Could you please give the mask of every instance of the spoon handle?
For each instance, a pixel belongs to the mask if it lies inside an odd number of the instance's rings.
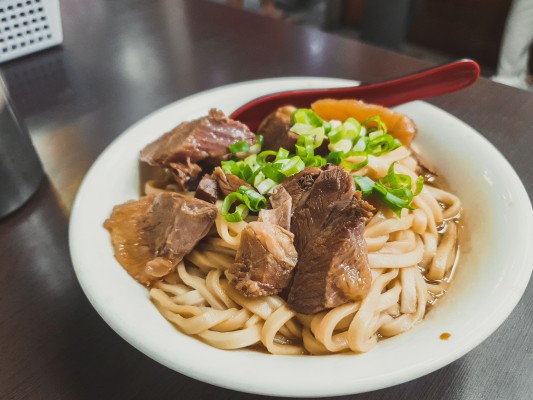
[[[479,66],[474,60],[464,59],[447,64],[427,69],[394,79],[381,82],[341,88],[295,90],[276,93],[258,98],[242,106],[231,114],[231,118],[238,120],[248,125],[252,130],[256,130],[263,118],[278,107],[291,104],[297,107],[309,107],[312,102],[322,98],[345,99],[353,98],[387,106],[392,106],[415,100],[432,97],[457,91],[472,84],[478,79],[480,72]]]

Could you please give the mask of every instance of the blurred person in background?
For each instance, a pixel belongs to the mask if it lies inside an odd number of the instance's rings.
[[[533,0],[513,0],[509,14],[507,19],[500,53],[497,73],[492,79],[497,82],[523,89],[533,90],[533,86],[528,83],[528,64],[529,50],[533,40]]]

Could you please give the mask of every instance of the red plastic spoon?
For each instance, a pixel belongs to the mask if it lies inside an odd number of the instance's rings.
[[[312,102],[322,98],[345,99],[357,99],[385,106],[392,106],[415,100],[446,94],[465,88],[474,83],[480,75],[480,67],[474,60],[464,59],[424,70],[408,75],[379,83],[363,84],[358,86],[339,88],[294,90],[276,93],[257,98],[242,106],[232,113],[230,117],[246,124],[251,130],[255,131],[263,119],[278,107],[290,104],[299,107],[309,107]]]

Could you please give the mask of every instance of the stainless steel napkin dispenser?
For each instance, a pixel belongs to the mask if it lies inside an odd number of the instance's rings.
[[[62,43],[63,37],[59,4],[58,0],[0,0],[0,63],[48,48]]]

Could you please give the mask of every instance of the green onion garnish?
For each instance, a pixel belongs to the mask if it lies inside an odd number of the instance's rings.
[[[229,145],[229,149],[232,154],[244,152],[246,152],[250,150],[250,145],[245,141],[240,141]]]
[[[266,205],[266,198],[255,191],[243,185],[239,188],[237,192],[233,192],[227,195],[223,201],[221,209],[221,215],[229,222],[240,222],[247,216],[249,211],[257,212]],[[233,213],[229,213],[231,206],[238,201],[243,204],[238,205]]]
[[[412,181],[410,176],[402,174],[396,174],[394,171],[394,163],[390,164],[386,177],[382,178],[376,182],[368,177],[354,177],[355,184],[361,191],[364,197],[374,193],[390,208],[400,217],[402,208],[412,210],[416,208],[411,204],[414,197],[422,191],[424,180],[423,176],[418,177],[415,183],[415,193],[412,192]]]
[[[313,110],[309,109],[305,109],[301,108],[302,109],[297,109],[292,113],[291,118],[291,125],[300,124],[309,125],[313,127],[319,127],[323,126],[324,122]]]
[[[255,144],[250,146],[247,141],[240,141],[232,144],[228,146],[228,148],[232,154],[243,153],[260,153],[264,140],[262,135],[256,135],[257,142]]]

